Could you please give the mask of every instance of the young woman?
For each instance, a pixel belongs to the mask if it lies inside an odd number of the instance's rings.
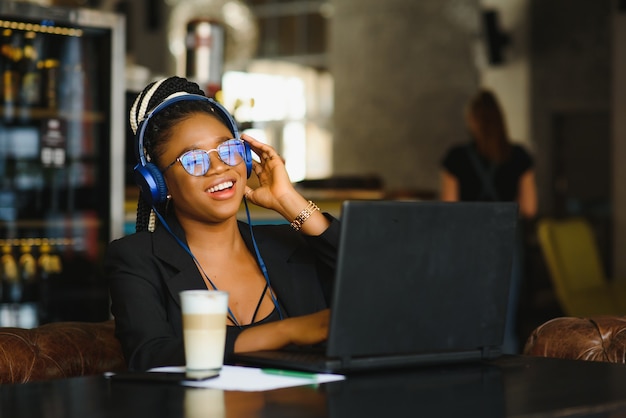
[[[292,344],[314,344],[327,339],[330,290],[334,273],[340,223],[330,215],[321,213],[315,204],[300,195],[289,180],[283,161],[273,148],[246,135],[238,136],[236,124],[220,105],[206,98],[196,84],[180,77],[171,77],[148,85],[138,96],[131,110],[131,125],[136,135],[139,163],[134,171],[141,190],[138,204],[136,233],[112,242],[107,251],[105,268],[110,284],[112,313],[116,323],[116,332],[131,370],[143,370],[157,366],[185,364],[179,291],[187,289],[218,289],[229,292],[229,309],[225,361],[233,352],[278,348]],[[273,210],[287,220],[286,224],[253,226],[236,219],[243,200]],[[248,175],[257,176],[259,186],[253,189],[246,184]],[[260,162],[250,159],[250,149],[259,157]]]
[[[445,156],[442,163],[441,184],[441,198],[445,201],[516,201],[519,205],[520,215],[525,218],[533,218],[537,211],[537,195],[532,157],[521,145],[512,143],[509,138],[503,113],[495,95],[487,90],[480,90],[470,101],[466,110],[465,118],[471,141],[451,148]]]

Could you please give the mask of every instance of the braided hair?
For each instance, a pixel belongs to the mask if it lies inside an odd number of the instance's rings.
[[[171,137],[171,130],[178,123],[196,113],[207,113],[224,123],[214,112],[209,103],[204,101],[189,101],[183,100],[166,107],[150,118],[149,123],[145,130],[143,142],[145,159],[160,167],[164,164],[160,160],[165,150],[168,141]],[[173,76],[149,83],[137,97],[130,111],[130,125],[135,135],[139,132],[141,123],[147,116],[149,112],[173,94],[181,92],[200,95],[206,95],[196,83],[180,77]],[[147,230],[152,208],[145,200],[140,192],[137,208],[136,223],[136,232]],[[154,208],[163,214],[168,208],[167,201]]]

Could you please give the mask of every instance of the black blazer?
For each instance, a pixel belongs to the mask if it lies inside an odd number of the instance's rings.
[[[145,370],[153,367],[184,364],[181,309],[178,292],[188,289],[205,289],[206,285],[190,254],[174,238],[166,229],[159,225],[154,232],[139,232],[111,242],[104,260],[104,267],[109,283],[111,299],[111,309],[116,325],[116,334],[121,343],[130,370]],[[339,238],[339,222],[329,215],[325,215],[332,221],[330,227],[320,236],[312,237],[293,231],[289,225],[261,225],[253,227],[257,247],[266,266],[272,287],[279,301],[284,317],[299,316],[316,312],[329,307]],[[228,326],[225,353],[225,362],[232,353],[236,337],[241,332],[240,328]],[[239,221],[240,232],[252,254],[255,255],[252,238],[248,224]],[[185,243],[184,232],[174,217],[167,220],[173,233]]]

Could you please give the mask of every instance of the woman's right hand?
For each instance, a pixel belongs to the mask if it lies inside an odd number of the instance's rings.
[[[234,349],[235,352],[242,352],[264,350],[272,350],[279,349],[291,344],[300,345],[310,345],[322,342],[327,339],[330,314],[330,310],[326,309],[316,313],[290,318],[253,327],[246,329],[236,339]]]
[[[326,340],[328,336],[328,330],[330,315],[330,310],[326,309],[315,313],[299,317],[289,318],[283,321],[287,331],[287,336],[289,343],[299,345],[305,345],[316,344]]]
[[[247,186],[245,196],[253,203],[264,208],[276,210],[280,213],[284,212],[282,200],[287,196],[292,195],[297,193],[292,182],[289,178],[285,165],[285,161],[278,154],[274,148],[267,144],[261,142],[246,134],[242,134],[241,139],[247,142],[250,147],[260,158],[260,162],[252,161],[253,170],[259,181],[259,186],[255,190]]]

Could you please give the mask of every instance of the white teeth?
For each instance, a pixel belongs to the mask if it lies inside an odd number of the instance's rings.
[[[209,192],[211,193],[223,190],[229,188],[233,187],[234,183],[231,181],[226,181],[208,189]]]

